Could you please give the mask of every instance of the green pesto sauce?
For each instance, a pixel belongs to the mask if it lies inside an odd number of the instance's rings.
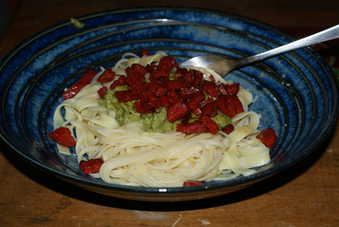
[[[231,123],[231,118],[224,114],[219,112],[220,111],[218,111],[216,116],[212,117],[212,121],[213,120],[216,122],[220,129],[221,128],[222,128],[227,125]]]
[[[115,117],[120,126],[124,125],[130,122],[141,122],[144,130],[150,132],[158,132],[162,133],[171,131],[175,130],[176,122],[172,123],[167,120],[167,113],[165,108],[161,108],[157,109],[154,113],[142,114],[135,111],[134,106],[134,101],[126,102],[122,103],[118,101],[114,94],[116,91],[127,90],[127,86],[119,86],[112,90],[108,91],[104,99],[99,102],[107,108],[114,111],[116,115]]]
[[[104,99],[100,100],[100,104],[111,110],[115,112],[115,117],[120,126],[122,126],[130,122],[141,122],[144,130],[148,132],[156,132],[163,133],[175,130],[176,126],[179,122],[179,121],[172,123],[167,120],[167,113],[164,107],[157,109],[154,113],[142,114],[135,111],[134,106],[134,101],[120,103],[114,94],[117,91],[127,90],[129,88],[126,86],[118,86],[113,90],[109,90],[106,95]],[[218,125],[220,129],[230,123],[230,118],[222,113],[218,112],[218,114],[212,118]],[[193,122],[199,118],[193,114],[189,122]]]

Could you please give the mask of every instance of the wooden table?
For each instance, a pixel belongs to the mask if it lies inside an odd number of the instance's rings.
[[[338,126],[332,138],[318,150],[314,156],[289,171],[246,190],[226,196],[200,201],[168,204],[135,202],[105,197],[75,188],[63,182],[54,180],[36,171],[20,160],[2,143],[0,149],[0,227],[29,226],[73,226],[77,227],[148,226],[258,226],[281,227],[317,226],[322,227],[339,226],[339,130]],[[297,5],[293,7],[283,1],[253,1],[217,1],[210,0],[203,3],[192,1],[171,1],[171,5],[195,6],[222,10],[254,18],[277,26],[286,31],[296,35],[302,35],[339,23],[339,3],[323,4],[319,6],[308,1],[297,1]],[[125,0],[121,3],[109,0],[95,1],[85,0],[81,1],[53,0],[46,1],[37,0],[33,1],[23,1],[10,29],[0,42],[0,56],[8,51],[24,38],[54,23],[87,13],[91,13],[114,8],[141,6],[144,1],[137,1]],[[148,5],[164,5],[166,1],[148,1]]]

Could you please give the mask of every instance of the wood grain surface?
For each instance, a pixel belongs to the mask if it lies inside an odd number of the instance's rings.
[[[231,226],[306,227],[310,226],[325,227],[339,227],[339,124],[336,129],[331,138],[319,147],[316,153],[309,159],[301,163],[290,170],[245,190],[224,196],[205,200],[179,203],[152,203],[129,201],[111,198],[85,191],[45,175],[14,155],[4,143],[0,143],[0,227],[28,227],[32,226],[61,227],[72,226],[81,227],[154,226],[174,227],[201,226]],[[171,5],[190,6],[215,9],[251,17],[276,26],[294,35],[302,36],[339,22],[339,4],[332,1],[323,1],[321,5],[315,1],[295,1],[296,5],[291,7],[291,1],[250,1],[241,0],[233,1],[211,0],[203,2],[189,0],[184,2],[180,1],[171,1]],[[108,0],[95,1],[85,0],[51,0],[47,1],[37,0],[33,1],[23,0],[21,5],[6,34],[0,38],[0,56],[2,56],[27,36],[31,35],[50,25],[79,15],[117,8],[151,5],[165,5],[169,1],[136,1],[126,0],[119,2]],[[326,51],[339,56],[339,51]]]

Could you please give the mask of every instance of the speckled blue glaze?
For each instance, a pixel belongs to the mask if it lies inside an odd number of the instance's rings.
[[[84,175],[78,168],[76,157],[58,154],[55,144],[47,138],[47,133],[52,130],[52,116],[55,108],[59,102],[63,90],[79,78],[85,69],[102,66],[111,66],[126,52],[138,52],[143,48],[152,51],[163,50],[176,57],[179,62],[190,57],[209,53],[235,57],[240,57],[261,52],[292,40],[291,38],[271,27],[246,18],[198,9],[170,8],[141,8],[110,11],[77,18],[86,25],[80,30],[67,21],[51,27],[32,37],[25,40],[0,61],[0,91],[2,95],[0,99],[0,135],[11,147],[17,153],[44,171],[93,191],[124,198],[153,201],[186,200],[213,196],[233,191],[284,170],[311,155],[316,146],[328,137],[338,114],[338,96],[331,70],[309,47],[269,59],[263,62],[232,72],[228,79],[239,82],[254,95],[255,101],[249,109],[262,114],[260,128],[273,127],[279,136],[278,143],[271,152],[272,162],[253,175],[225,181],[211,181],[200,187],[161,189],[108,184]]]

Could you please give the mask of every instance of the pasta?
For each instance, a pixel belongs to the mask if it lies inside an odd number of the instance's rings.
[[[145,131],[141,123],[137,121],[130,121],[121,126],[117,118],[118,113],[104,105],[97,91],[102,87],[102,83],[98,82],[98,78],[106,71],[103,67],[87,85],[82,88],[74,97],[66,99],[56,108],[54,116],[54,129],[62,127],[70,130],[72,137],[76,138],[75,152],[80,163],[87,160],[98,159],[102,160],[99,171],[91,176],[99,177],[104,181],[110,183],[151,187],[174,187],[181,186],[188,181],[206,181],[228,176],[247,175],[254,173],[253,167],[261,166],[270,162],[269,148],[258,138],[260,115],[254,112],[249,111],[248,107],[253,101],[252,95],[246,90],[240,87],[237,95],[244,111],[231,118],[230,123],[234,126],[234,130],[228,134],[220,130],[214,134],[208,132],[187,134],[174,130],[163,132]],[[156,54],[140,56],[130,53],[125,54],[114,66],[111,70],[117,75],[126,75],[126,69],[134,64],[145,66],[159,62],[167,54],[163,52],[157,52]],[[233,84],[225,80],[211,70],[195,68],[195,70],[202,72],[205,80],[213,80],[223,84]],[[68,147],[58,144],[58,151],[66,154],[71,154]],[[108,88],[118,77],[105,84]]]

